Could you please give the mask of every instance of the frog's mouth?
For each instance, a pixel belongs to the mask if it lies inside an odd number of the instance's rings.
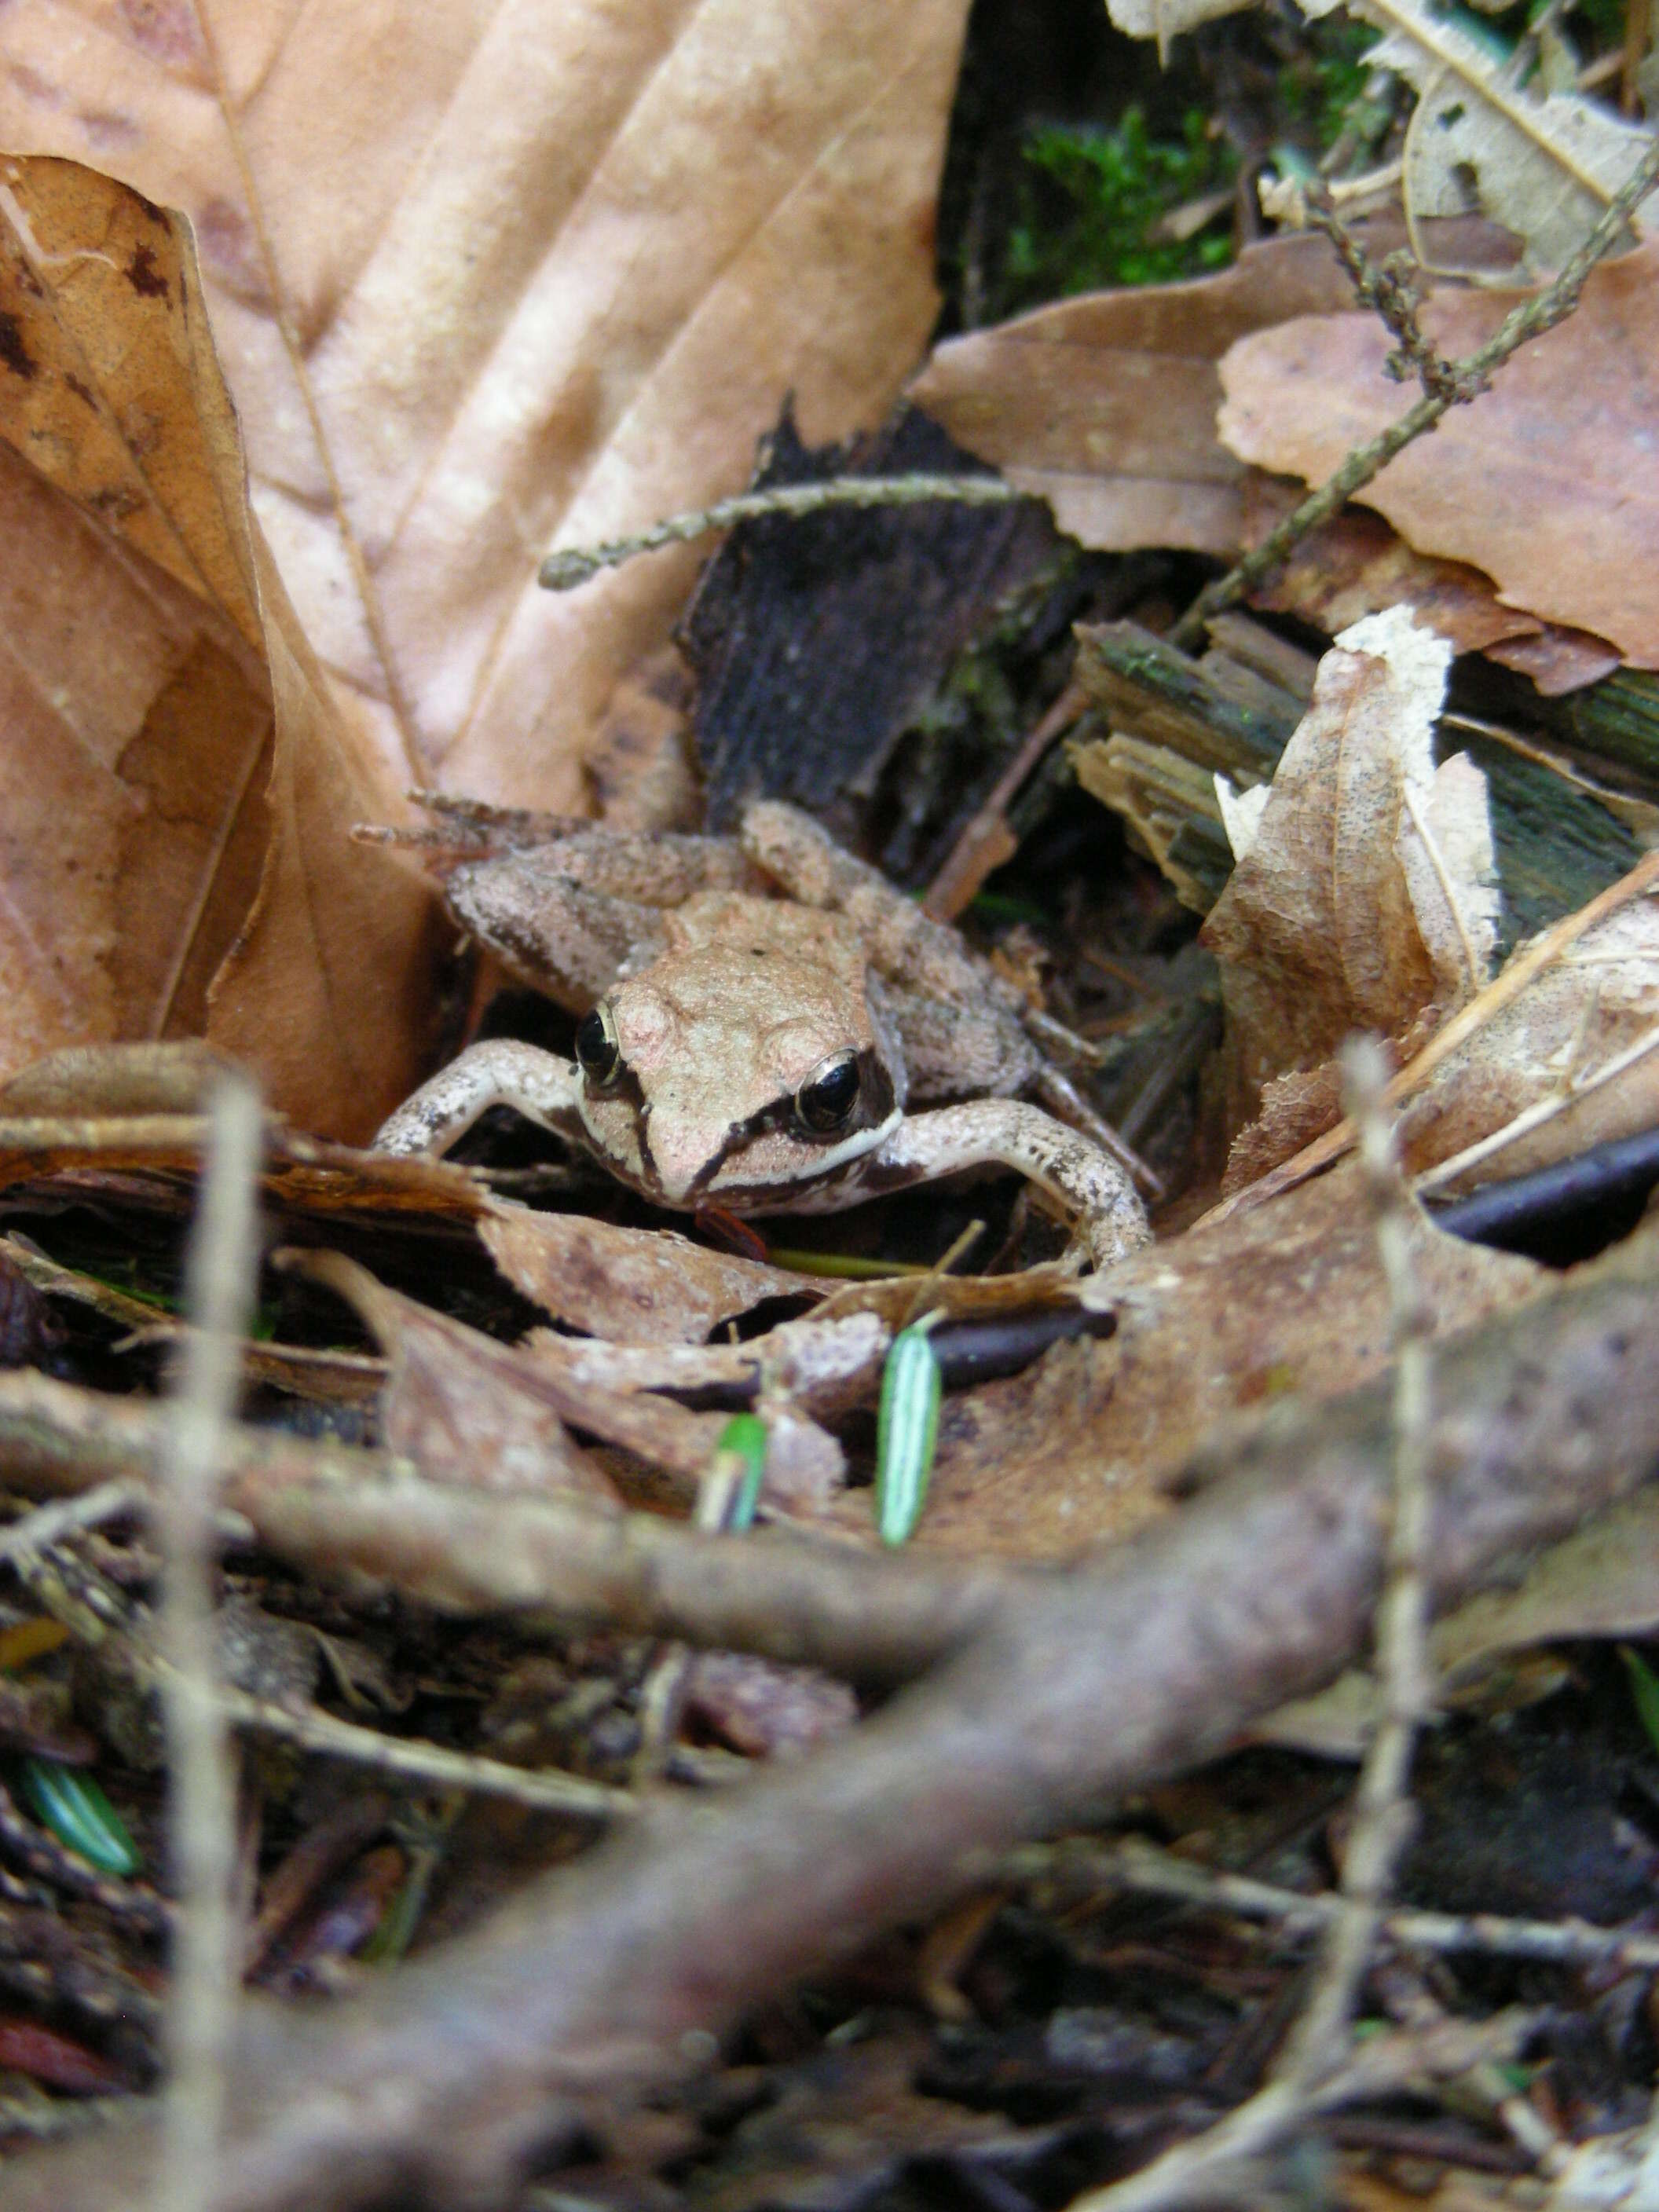
[[[774,1153],[767,1138],[781,1133],[746,1130],[736,1132],[729,1146],[693,1182],[683,1203],[690,1207],[711,1200],[733,1212],[815,1210],[858,1176],[865,1164],[899,1127],[902,1115],[895,1104],[884,1119],[830,1140],[818,1140],[809,1160],[801,1158],[802,1140],[792,1131]]]

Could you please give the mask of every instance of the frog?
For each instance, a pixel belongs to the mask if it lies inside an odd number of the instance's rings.
[[[440,827],[380,835],[422,845],[456,921],[514,977],[577,1015],[574,1061],[526,1042],[496,1037],[468,1047],[391,1114],[374,1141],[384,1154],[442,1155],[490,1108],[504,1105],[590,1154],[622,1183],[665,1210],[743,1216],[832,1212],[898,1188],[974,1170],[1013,1170],[1037,1186],[1070,1218],[1074,1262],[1105,1268],[1148,1242],[1151,1231],[1132,1171],[1103,1124],[1079,1129],[1022,1094],[1032,1090],[1087,1123],[1092,1112],[1039,1039],[1040,1012],[982,956],[787,801],[758,799],[743,809],[734,835],[630,834],[594,823],[420,793]]]

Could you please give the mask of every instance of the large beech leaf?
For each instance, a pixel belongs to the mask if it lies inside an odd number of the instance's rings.
[[[0,750],[1,1073],[64,1045],[208,1034],[255,1066],[280,1109],[325,1134],[362,1136],[414,1076],[424,1041],[419,1001],[408,988],[431,911],[428,894],[403,868],[346,843],[349,823],[383,799],[370,764],[314,667],[248,509],[237,428],[215,355],[187,226],[121,185],[68,161],[13,159],[0,163],[0,634],[7,743]]]
[[[40,1],[0,15],[0,143],[78,156],[187,211],[196,228],[215,331],[247,439],[255,504],[310,641],[333,679],[362,708],[389,775],[564,810],[584,805],[580,750],[620,673],[665,638],[701,556],[697,548],[655,557],[559,599],[536,588],[536,557],[549,544],[605,538],[740,485],[787,392],[813,442],[878,416],[913,362],[933,316],[932,213],[966,0],[872,10],[857,0],[637,0],[608,8],[557,0],[426,0],[426,5],[168,0],[84,11]]]

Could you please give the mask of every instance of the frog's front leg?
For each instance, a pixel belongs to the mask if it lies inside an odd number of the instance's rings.
[[[1017,1170],[1049,1193],[1075,1220],[1075,1236],[1098,1268],[1109,1266],[1150,1242],[1151,1232],[1144,1206],[1127,1172],[1096,1145],[1028,1102],[993,1099],[969,1102],[908,1117],[874,1154],[859,1180],[859,1194],[867,1196],[977,1167],[1001,1165]]]
[[[568,1139],[581,1141],[585,1134],[578,1104],[579,1071],[573,1065],[538,1048],[514,1040],[500,1039],[473,1044],[420,1088],[384,1122],[374,1140],[374,1150],[401,1155],[440,1155],[448,1151],[485,1111],[496,1105],[510,1106],[530,1121]]]

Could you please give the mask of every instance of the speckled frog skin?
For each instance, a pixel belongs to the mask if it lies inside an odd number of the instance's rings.
[[[1146,1214],[1126,1170],[1097,1143],[1014,1094],[1029,1088],[1076,1099],[1027,1032],[1024,1002],[991,967],[797,810],[775,801],[750,805],[735,837],[629,837],[599,827],[446,803],[441,872],[454,916],[523,980],[580,1014],[574,1063],[527,1044],[496,1040],[473,1046],[416,1092],[379,1132],[378,1147],[398,1153],[442,1153],[489,1107],[505,1104],[586,1150],[622,1181],[667,1208],[717,1206],[738,1214],[833,1212],[884,1192],[971,1169],[1006,1166],[1042,1187],[1073,1220],[1078,1250],[1103,1267],[1147,1241]]]

